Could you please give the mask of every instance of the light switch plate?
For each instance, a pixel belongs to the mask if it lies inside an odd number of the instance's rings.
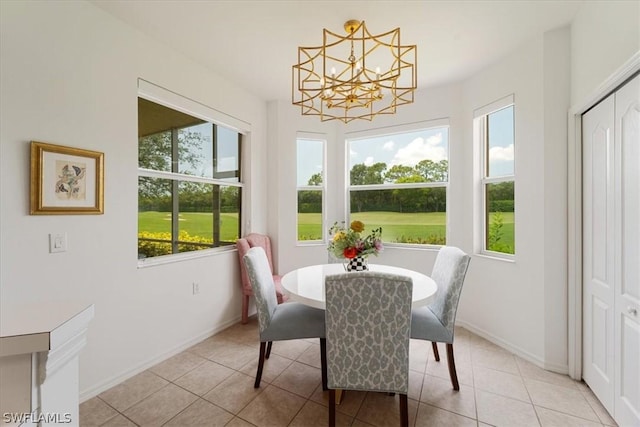
[[[54,253],[65,252],[67,251],[67,233],[50,233],[49,236],[49,249],[50,253]]]

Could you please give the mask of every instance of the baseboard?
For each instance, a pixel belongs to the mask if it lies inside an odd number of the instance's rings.
[[[469,323],[459,319],[456,320],[456,325],[462,327],[510,352],[535,365],[543,369],[557,373],[568,375],[569,370],[567,365],[561,365],[549,363],[535,355],[519,347]]]
[[[116,376],[110,378],[94,386],[80,392],[79,400],[81,403],[96,396],[101,393],[167,359],[208,338],[240,321],[240,316],[226,322],[212,329],[203,332],[189,339],[184,341],[172,349],[164,353],[147,360],[132,368],[127,370]]]

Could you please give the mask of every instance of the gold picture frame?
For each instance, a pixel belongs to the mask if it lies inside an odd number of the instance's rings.
[[[104,214],[104,192],[103,188],[104,176],[104,154],[100,152],[39,142],[31,141],[30,207],[30,215]]]

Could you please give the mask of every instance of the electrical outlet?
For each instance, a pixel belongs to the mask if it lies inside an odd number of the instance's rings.
[[[192,284],[192,291],[193,295],[195,295],[199,294],[200,291],[199,287],[199,283],[195,282],[194,282]]]

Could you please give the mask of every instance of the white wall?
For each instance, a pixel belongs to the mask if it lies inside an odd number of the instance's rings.
[[[625,1],[584,1],[571,26],[571,104],[573,105],[592,95],[594,90],[640,49],[640,1],[635,0]]]
[[[137,79],[144,79],[250,123],[251,131],[251,173],[253,182],[251,226],[257,230],[266,230],[266,104],[184,57],[152,41],[87,2],[4,2],[0,2],[1,36],[0,166],[1,170],[0,243],[0,309],[33,301],[47,302],[54,311],[57,302],[75,300],[95,304],[95,317],[90,326],[87,347],[81,354],[80,388],[83,398],[90,397],[143,368],[239,319],[240,293],[236,251],[192,260],[141,269],[137,269]],[[105,152],[105,215],[67,216],[29,216],[29,144],[30,139]],[[48,234],[52,232],[68,232],[68,253],[48,254]],[[191,283],[200,283],[200,295],[192,295]]]

